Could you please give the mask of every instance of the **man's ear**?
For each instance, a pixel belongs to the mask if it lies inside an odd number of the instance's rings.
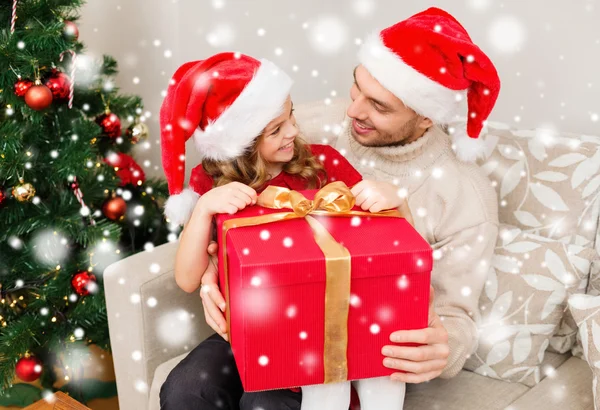
[[[430,119],[426,117],[420,117],[420,121],[418,123],[418,127],[422,129],[428,129],[433,126],[433,121]]]

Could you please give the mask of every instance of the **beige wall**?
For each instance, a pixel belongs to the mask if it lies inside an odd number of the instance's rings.
[[[233,50],[271,59],[292,75],[296,81],[292,96],[296,102],[328,98],[333,90],[339,95],[347,95],[356,58],[356,39],[363,37],[373,29],[384,27],[424,9],[434,3],[426,1],[366,0],[88,0],[80,25],[80,38],[94,54],[111,54],[119,61],[121,72],[116,82],[125,91],[141,95],[151,116],[148,120],[151,129],[150,148],[138,147],[136,154],[139,161],[150,160],[150,165],[144,167],[150,175],[162,175],[157,117],[164,90],[170,76],[182,62],[203,58],[218,51]],[[503,84],[501,93],[491,119],[522,127],[553,127],[561,130],[600,135],[600,35],[600,0],[439,0],[434,4],[449,11],[463,23],[473,39],[495,62]],[[328,43],[318,43],[319,33],[324,36]],[[266,30],[263,36],[258,35],[259,28]],[[317,78],[312,75],[313,69],[318,71]]]

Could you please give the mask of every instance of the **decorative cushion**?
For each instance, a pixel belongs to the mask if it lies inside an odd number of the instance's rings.
[[[598,378],[600,374],[600,296],[575,294],[569,298],[569,308],[573,317],[579,328],[579,333],[582,344],[583,356],[591,369],[593,374],[593,389],[595,409],[600,410],[600,394],[598,382]]]
[[[598,214],[600,210],[600,137],[565,133],[550,129],[514,130],[502,123],[491,122],[485,132],[486,154],[478,163],[496,188],[499,200],[499,219],[501,223],[511,224],[527,232],[559,240],[564,243],[593,248],[598,227]],[[573,319],[567,311],[550,344],[550,350],[561,353],[569,351],[575,344],[576,329]],[[589,282],[588,270],[573,272],[579,281],[575,285],[575,292],[584,294]],[[574,257],[574,262],[583,266],[585,262]],[[596,278],[597,286],[600,289],[600,278]]]
[[[491,263],[485,287],[480,300],[481,320],[479,324],[480,337],[478,349],[467,361],[465,368],[490,377],[521,383],[532,386],[539,382],[549,369],[542,369],[541,365],[552,336],[558,327],[566,309],[568,295],[576,289],[583,270],[589,270],[589,260],[596,254],[591,249],[574,245],[568,245],[556,240],[525,232],[516,227],[503,224],[499,230],[499,237]],[[568,251],[573,252],[570,259]]]

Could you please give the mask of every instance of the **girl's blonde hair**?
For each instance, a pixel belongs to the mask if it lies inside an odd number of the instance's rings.
[[[202,160],[202,166],[205,172],[213,178],[215,187],[221,186],[231,182],[241,182],[256,190],[264,186],[270,180],[267,170],[267,165],[258,148],[265,135],[261,134],[255,141],[247,153],[232,160],[218,161],[207,159]],[[308,144],[297,136],[294,141],[294,153],[292,158],[288,163],[284,164],[282,172],[299,176],[307,181],[307,189],[321,188],[327,182],[327,175],[325,169],[312,153]]]

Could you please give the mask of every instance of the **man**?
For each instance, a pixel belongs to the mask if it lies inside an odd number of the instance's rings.
[[[477,138],[496,101],[500,86],[495,68],[486,55],[474,44],[458,21],[442,10],[431,8],[384,30],[366,41],[359,52],[360,65],[354,70],[354,83],[351,90],[352,103],[347,107],[345,120],[335,105],[325,110],[321,106],[297,115],[303,134],[309,141],[322,143],[323,123],[338,132],[326,141],[346,156],[366,179],[352,188],[358,205],[369,210],[376,199],[368,194],[374,184],[382,184],[404,196],[413,215],[415,228],[431,245],[434,251],[432,306],[428,329],[395,332],[390,335],[391,343],[420,343],[416,347],[383,346],[384,366],[403,371],[392,373],[392,379],[410,383],[420,383],[437,377],[451,378],[461,370],[467,357],[477,348],[478,300],[484,284],[498,231],[497,197],[488,179],[471,163],[483,149]],[[215,267],[203,275],[201,294],[208,324],[225,338],[224,301],[219,289]],[[262,399],[260,392],[241,399],[254,407],[299,409],[301,395],[282,390],[279,406]],[[455,129],[451,137],[440,128],[455,118],[465,97],[468,103],[467,131]],[[236,402],[225,386],[214,383],[212,389],[221,393],[215,399],[227,402]],[[216,245],[208,250],[214,254]]]

